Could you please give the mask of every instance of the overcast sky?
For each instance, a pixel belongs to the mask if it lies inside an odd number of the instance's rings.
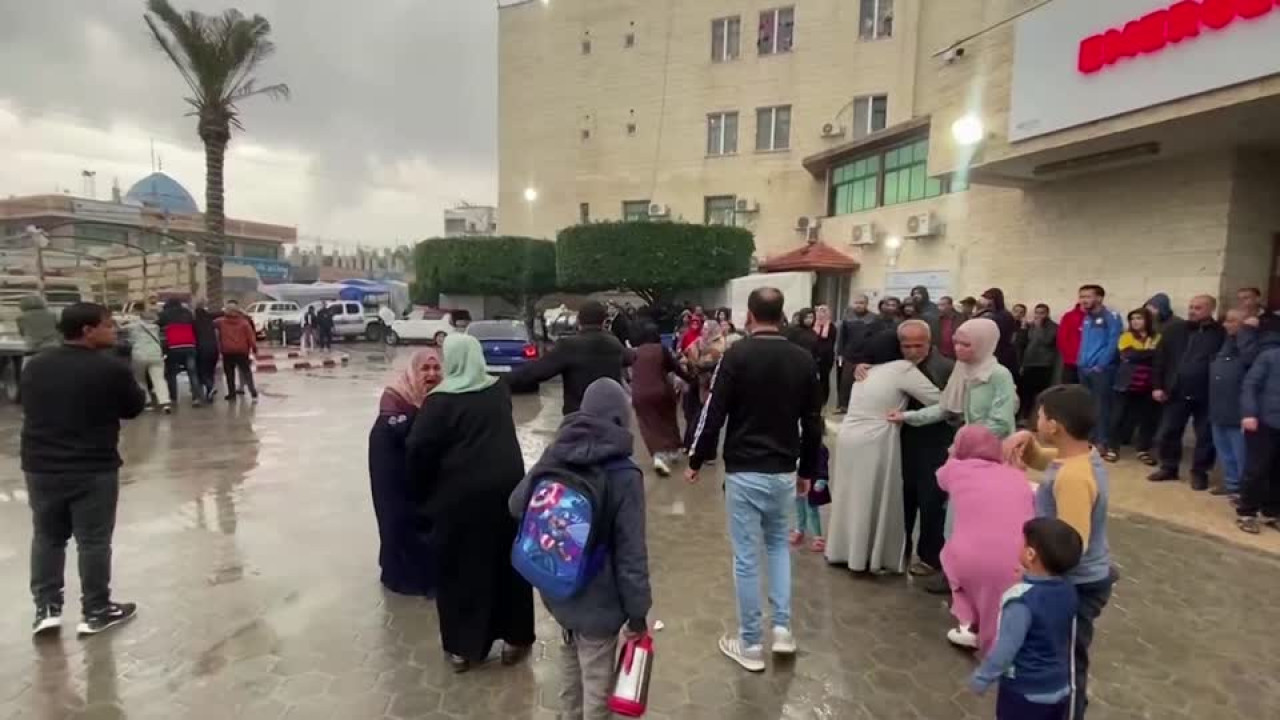
[[[247,132],[234,136],[226,163],[228,216],[299,226],[300,235],[350,243],[387,244],[440,234],[442,209],[460,200],[489,204],[496,201],[496,7],[492,0],[173,0],[175,8],[215,12],[233,5],[247,14],[260,13],[271,22],[278,53],[259,71],[260,84],[286,81],[294,95],[288,102],[256,97],[240,107]],[[79,195],[82,169],[97,171],[97,197],[108,199],[113,177],[125,188],[150,172],[152,140],[167,172],[179,180],[204,208],[204,155],[183,99],[186,88],[170,62],[153,43],[143,22],[144,0],[3,0],[0,27],[0,196],[45,193],[64,187]]]

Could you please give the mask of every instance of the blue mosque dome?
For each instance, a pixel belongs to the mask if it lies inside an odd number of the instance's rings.
[[[133,185],[128,191],[125,197],[127,201],[135,202],[145,207],[174,213],[189,214],[198,214],[200,210],[190,193],[174,179],[162,172],[154,172]]]

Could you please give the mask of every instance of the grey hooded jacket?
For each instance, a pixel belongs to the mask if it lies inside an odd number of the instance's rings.
[[[47,308],[44,300],[37,296],[29,296],[19,299],[20,316],[17,321],[19,331],[31,352],[36,352],[61,346],[62,339],[57,327],[57,315]]]
[[[599,496],[603,498],[605,518],[612,530],[612,537],[601,539],[609,545],[609,562],[576,597],[558,601],[543,597],[544,604],[563,628],[590,637],[608,637],[616,634],[624,624],[637,633],[647,627],[646,617],[652,604],[647,558],[643,477],[638,467],[630,466],[597,474]],[[523,515],[534,479],[563,466],[596,467],[630,458],[634,442],[629,426],[631,413],[629,396],[616,381],[604,377],[593,382],[584,395],[581,409],[564,419],[552,444],[509,497],[509,510],[517,519]]]

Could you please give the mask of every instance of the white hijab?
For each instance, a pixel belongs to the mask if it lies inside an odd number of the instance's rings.
[[[1000,337],[999,327],[993,320],[986,318],[978,318],[966,321],[956,330],[955,339],[970,342],[973,352],[973,360],[969,362],[957,362],[942,394],[940,404],[945,413],[965,416],[968,390],[971,386],[988,382],[993,371],[999,364],[994,354]]]

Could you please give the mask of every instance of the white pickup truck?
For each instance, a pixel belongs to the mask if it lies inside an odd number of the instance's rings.
[[[464,310],[447,312],[442,314],[417,308],[405,317],[394,321],[384,336],[385,342],[389,345],[396,345],[411,342],[430,342],[437,345],[442,344],[444,338],[451,334],[464,332],[471,321],[470,313]]]

